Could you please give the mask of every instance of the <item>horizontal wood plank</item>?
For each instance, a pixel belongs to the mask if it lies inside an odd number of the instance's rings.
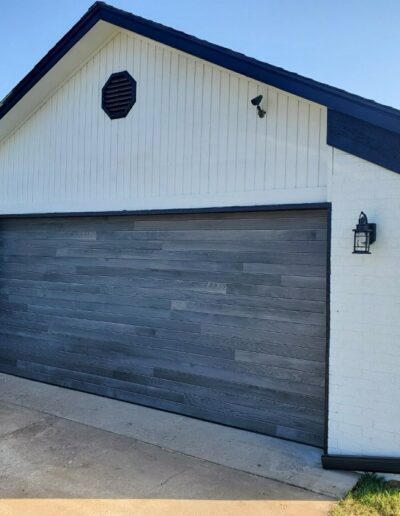
[[[60,218],[12,219],[0,221],[0,371],[101,395],[185,414],[318,446],[322,444],[324,425],[326,317],[326,270],[327,218],[324,210],[293,211]]]

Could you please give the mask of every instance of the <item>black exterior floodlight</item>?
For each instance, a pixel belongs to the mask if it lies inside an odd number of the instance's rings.
[[[266,111],[261,108],[260,105],[263,98],[263,95],[258,95],[258,96],[252,99],[251,101],[252,105],[253,105],[257,107],[257,112],[259,117],[262,118],[266,115]]]

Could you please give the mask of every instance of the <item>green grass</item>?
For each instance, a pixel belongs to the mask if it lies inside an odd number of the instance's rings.
[[[330,513],[331,516],[400,516],[400,488],[390,487],[383,477],[378,476],[374,473],[366,473],[360,479],[356,485],[339,504],[334,507]]]

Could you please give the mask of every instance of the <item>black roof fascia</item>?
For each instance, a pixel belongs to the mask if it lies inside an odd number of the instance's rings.
[[[84,15],[56,44],[34,67],[8,94],[0,103],[0,120],[33,88],[65,54],[101,19],[101,12],[99,3],[95,3]]]

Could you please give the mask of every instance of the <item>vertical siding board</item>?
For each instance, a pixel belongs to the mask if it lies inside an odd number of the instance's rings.
[[[124,199],[124,182],[126,158],[125,137],[126,128],[130,121],[127,117],[126,123],[118,124],[118,133],[117,156],[117,167],[115,177],[116,186],[115,184],[116,195],[118,199]],[[118,54],[118,58],[119,62],[118,71],[126,70],[126,46],[127,38],[126,34],[121,34],[120,41],[120,46]],[[132,116],[132,110],[131,112],[128,116]]]
[[[92,104],[93,100],[93,96],[91,93],[90,83],[92,79],[92,73],[90,73],[90,63],[85,66],[85,73],[82,77],[83,81],[82,87],[82,91],[85,103],[83,112],[81,114],[83,121],[81,121],[85,135],[89,135],[83,138],[83,158],[81,168],[82,175],[79,176],[77,183],[77,187],[76,196],[78,197],[80,189],[80,185],[84,180],[84,186],[83,190],[85,198],[91,198],[90,181],[90,152],[92,132],[90,124],[90,117],[93,110]]]
[[[30,150],[30,142],[32,135],[30,124],[28,124],[27,130],[22,140],[20,162],[19,184],[20,192],[20,198],[21,202],[26,203],[28,202],[29,190],[31,184],[31,180],[29,172],[26,172],[25,167],[26,157]],[[49,176],[49,191],[51,188],[51,176]],[[49,147],[49,155],[51,158],[51,153],[52,149]],[[24,178],[26,183],[26,188],[24,188]]]
[[[97,175],[96,173],[100,164],[96,150],[99,139],[100,119],[101,94],[99,86],[100,66],[100,59],[92,59],[91,63],[92,71],[91,78],[91,94],[92,98],[91,107],[92,105],[91,114],[91,143],[89,151],[90,153],[90,197],[95,200],[97,197]]]
[[[6,149],[5,157],[4,161],[5,169],[5,196],[4,201],[11,198],[11,190],[12,178],[14,174],[13,166],[12,153],[12,139],[7,141],[5,145]]]
[[[26,147],[24,151],[24,160],[23,173],[26,178],[28,186],[26,193],[25,202],[30,203],[32,202],[32,197],[34,185],[34,169],[28,160],[28,156],[34,156],[34,142],[33,121],[31,118],[29,121],[29,138],[26,139]],[[52,172],[51,190],[54,196],[55,187],[54,182],[54,166]],[[53,145],[52,152],[51,156],[55,158],[55,144],[56,138],[54,133],[53,138]],[[54,109],[56,115],[57,110],[57,106],[55,104]]]
[[[16,200],[14,196],[14,191],[13,184],[15,180],[15,158],[13,142],[14,142],[14,134],[7,140],[8,148],[8,175],[7,192],[10,199],[15,199],[12,204],[16,204]]]
[[[77,152],[75,156],[74,179],[71,195],[71,199],[75,199],[86,198],[87,194],[87,176],[85,166],[85,161],[86,157],[85,153],[86,149],[86,119],[87,99],[86,95],[87,75],[87,67],[85,66],[81,73],[77,77],[79,97],[79,102],[74,102],[74,120],[76,144]]]
[[[30,190],[32,184],[32,180],[30,171],[30,167],[27,167],[27,156],[30,155],[32,150],[31,147],[32,138],[31,121],[28,121],[27,131],[24,136],[23,141],[21,156],[21,173],[20,178],[22,185],[25,180],[27,187],[25,188],[21,187],[21,198],[24,203],[29,202]],[[51,161],[53,153],[53,148],[50,140],[49,155]],[[49,183],[49,188],[50,194],[52,189],[52,178],[50,174]],[[54,105],[52,102],[52,110],[54,110]],[[51,133],[51,140],[53,135]]]
[[[127,195],[127,177],[130,169],[129,148],[128,136],[131,125],[131,116],[126,124],[122,124],[121,131],[121,136],[119,142],[119,146],[121,154],[120,166],[118,171],[119,181],[118,194],[120,198],[125,199]],[[124,34],[121,50],[120,64],[121,70],[130,70],[128,50],[129,42],[129,38]]]
[[[0,171],[1,175],[0,190],[0,198],[2,203],[6,202],[8,195],[8,189],[9,167],[9,162],[10,156],[9,147],[10,149],[9,140],[4,144],[3,151],[3,159],[0,159]]]
[[[56,131],[56,159],[54,164],[55,186],[55,198],[57,201],[61,201],[62,190],[61,189],[61,165],[62,157],[63,139],[63,135],[61,131]],[[40,138],[38,134],[40,130],[39,126],[35,131],[36,135],[35,142],[36,154],[33,166],[35,169],[34,177],[35,187],[35,192],[33,195],[32,203],[35,199],[37,194],[37,187],[40,175],[38,165],[39,160],[37,156]],[[60,127],[63,127],[64,121],[64,103],[59,102],[57,121]],[[38,118],[33,117],[33,118],[37,125]]]
[[[262,119],[257,116],[256,112],[253,113],[256,121],[256,133],[254,151],[254,157],[255,161],[254,166],[254,182],[253,187],[255,191],[262,191],[264,188],[265,175],[266,157],[266,132],[268,123],[267,120],[268,114]],[[267,88],[260,90],[260,86],[257,87],[257,95],[262,94],[263,96],[263,108],[268,107]]]
[[[79,101],[79,98],[77,88],[77,78],[76,76],[71,79],[66,88],[67,101],[66,105],[67,113],[67,128],[66,135],[67,141],[64,149],[66,166],[64,176],[64,187],[68,201],[72,199],[72,189],[75,182],[77,165],[76,161],[76,157],[79,151],[79,137],[77,140],[78,130],[79,130],[76,124],[76,118],[75,114],[76,106]],[[46,191],[46,186],[43,190]]]
[[[191,59],[187,59],[186,63],[185,92],[185,101],[184,126],[183,157],[183,195],[190,195],[192,191],[192,168],[193,142],[194,126],[197,123],[194,118],[195,96],[195,61]]]
[[[2,161],[0,158],[0,202],[3,203],[6,198],[5,186],[6,178],[6,168],[8,153],[8,149],[7,145],[4,145],[3,152],[3,157]]]
[[[225,191],[227,182],[227,171],[229,160],[229,156],[230,150],[228,144],[229,118],[230,86],[230,74],[226,73],[220,73],[219,106],[218,129],[217,163],[218,169],[216,172],[216,183],[215,187],[217,192],[223,193]]]
[[[278,112],[277,114],[278,102],[278,94],[277,90],[268,87],[268,103],[267,126],[267,132],[265,150],[266,148],[266,165],[264,189],[268,191],[273,189],[275,184],[276,152],[277,124],[277,120]]]
[[[175,191],[176,169],[177,164],[176,160],[177,148],[177,125],[178,115],[176,107],[178,104],[178,55],[170,51],[170,67],[169,72],[170,76],[169,99],[169,114],[168,121],[169,143],[167,151],[167,162],[164,170],[167,174],[167,195],[174,195]]]
[[[159,207],[167,202],[190,206],[240,203],[242,198],[250,204],[254,192],[254,203],[267,203],[275,199],[292,201],[296,190],[311,201],[325,200],[330,151],[326,143],[326,109],[276,89],[241,76],[142,37],[122,32],[109,41],[78,70],[19,128],[0,144],[1,201],[0,212],[85,211],[107,209],[134,209],[138,206]],[[101,109],[101,89],[111,73],[127,69],[137,81],[137,102],[125,119],[111,120]],[[257,94],[263,94],[267,115],[261,120],[249,101]]]
[[[81,128],[79,124],[78,115],[81,108],[80,104],[81,100],[79,76],[75,76],[68,86],[69,94],[68,111],[70,140],[70,144],[66,147],[67,165],[65,183],[67,190],[68,199],[71,200],[74,198],[74,192],[79,172],[79,160],[82,148],[81,143]],[[68,153],[68,147],[71,147],[71,153]]]
[[[8,146],[9,145],[5,144],[3,150],[3,157],[2,161],[0,158],[0,202],[2,203],[5,201],[6,197],[6,168],[8,160]]]
[[[36,153],[36,146],[37,134],[35,130],[35,121],[32,117],[29,121],[30,123],[30,148],[26,157],[31,156],[33,163],[27,163],[25,167],[25,173],[29,175],[31,183],[27,198],[28,203],[33,203],[35,198],[35,175],[36,173],[35,168],[35,164],[37,160]],[[56,185],[55,181],[56,177],[55,175],[57,159],[57,132],[54,131],[54,151],[53,174],[53,196],[55,199],[56,193]],[[56,111],[57,115],[60,108],[56,102]]]
[[[196,61],[195,64],[194,87],[194,103],[192,145],[193,148],[191,166],[191,190],[192,194],[200,194],[201,163],[201,140],[203,119],[202,118],[203,114],[202,110],[203,94],[203,84],[204,66],[202,62]]]
[[[37,199],[41,204],[44,199],[45,184],[43,171],[44,149],[45,147],[43,129],[38,129],[43,123],[42,117],[37,113],[35,117],[37,122],[37,130],[40,130],[40,137],[38,143],[38,150],[39,154],[38,163],[38,170]],[[62,170],[66,165],[64,161],[61,161],[59,166]],[[14,159],[12,165],[10,162],[10,171],[12,166],[13,173],[14,171]],[[65,131],[65,138],[64,143],[66,143],[67,136]],[[23,128],[21,128],[16,134],[22,132]],[[64,126],[66,132],[66,123]],[[9,193],[11,199],[11,190]],[[11,142],[13,138],[12,136]],[[65,97],[64,102],[65,104]]]
[[[24,143],[22,151],[22,167],[21,182],[24,183],[24,177],[28,188],[22,188],[23,198],[23,202],[27,203],[31,201],[30,197],[33,184],[32,172],[32,168],[28,163],[28,156],[32,156],[33,149],[32,144],[33,136],[31,119],[28,125],[28,130],[24,138]],[[52,132],[51,137],[49,152],[49,157],[52,161],[54,154],[54,132]],[[50,176],[49,189],[51,195],[54,189],[53,180],[53,173]],[[53,111],[52,116],[53,116],[56,109],[54,102],[51,110]],[[52,165],[51,170],[52,172]]]
[[[82,199],[86,198],[86,175],[84,166],[85,158],[85,124],[86,98],[85,92],[86,86],[86,73],[85,66],[80,74],[76,76],[76,87],[73,92],[74,96],[73,107],[73,114],[74,136],[75,142],[74,146],[77,151],[74,156],[75,162],[73,169],[74,176],[74,180],[71,186],[71,200],[76,199]]]
[[[160,178],[162,173],[161,164],[161,146],[162,134],[161,130],[162,104],[163,78],[163,49],[159,46],[155,46],[155,65],[154,88],[154,100],[152,105],[153,113],[153,120],[154,132],[153,147],[151,151],[153,155],[152,187],[151,196],[158,196],[160,193]]]
[[[125,123],[120,123],[116,124],[118,132],[117,142],[114,143],[117,150],[117,165],[115,182],[116,180],[116,191],[117,199],[126,199],[126,192],[124,189],[124,183],[125,183],[129,160],[128,151],[126,144],[126,135],[127,131],[130,131],[131,125],[131,121],[134,107],[125,119]],[[116,65],[113,71],[123,71],[128,70],[132,75],[128,62],[128,38],[126,34],[121,34],[120,41],[120,46],[118,54],[118,68]]]
[[[67,194],[67,199],[71,200],[74,198],[73,193],[75,183],[76,185],[79,162],[79,153],[81,149],[79,127],[77,123],[77,116],[76,111],[80,109],[79,103],[80,95],[78,76],[74,76],[70,84],[68,84],[68,104],[67,104],[69,124],[69,131],[67,134],[69,141],[65,149],[67,166],[65,172],[65,187]],[[71,148],[71,152],[67,151]]]
[[[171,83],[171,54],[169,50],[164,48],[163,51],[163,64],[162,68],[163,72],[162,97],[162,110],[160,115],[161,133],[160,162],[161,160],[160,181],[160,196],[167,195],[168,173],[166,166],[168,162],[170,140],[169,139],[170,136],[169,131],[169,122],[170,108],[169,99]]]
[[[261,125],[257,123],[262,120],[257,115],[256,109],[251,104],[251,99],[257,96],[258,92],[257,84],[252,81],[248,81],[248,95],[246,109],[247,107],[246,134],[246,153],[244,173],[245,173],[245,190],[250,191],[255,190],[255,179],[256,157],[256,137]]]
[[[110,126],[110,162],[109,187],[109,193],[110,197],[115,199],[117,196],[116,186],[117,186],[116,178],[119,169],[118,150],[118,141],[121,124],[119,120],[109,120],[108,122]],[[117,72],[121,71],[119,61],[121,38],[121,34],[113,40],[111,59],[112,66],[110,73],[115,71]]]
[[[278,92],[277,120],[276,143],[276,162],[274,186],[276,188],[284,188],[286,179],[287,153],[287,147],[288,113],[288,96]]]
[[[249,96],[248,85],[248,81],[240,80],[239,82],[238,97],[238,103],[237,107],[238,115],[237,139],[236,146],[237,146],[236,161],[235,191],[245,191],[245,172],[247,153],[246,143],[247,141],[247,125],[248,103]]]
[[[5,203],[7,199],[12,199],[12,179],[14,176],[14,165],[12,147],[12,137],[5,143],[6,149],[6,154],[4,162],[5,162],[6,184],[5,186],[6,198],[4,201]]]
[[[38,152],[38,146],[40,129],[37,125],[37,118],[30,118],[32,135],[31,137],[32,143],[32,149],[31,153],[32,159],[31,170],[32,178],[32,182],[30,194],[30,202],[33,203],[37,196],[38,172],[38,163],[39,159]],[[59,162],[59,158],[58,154],[59,150],[59,139],[60,133],[56,131],[55,145],[55,149],[54,176],[55,180],[54,189],[54,195],[56,199],[59,194],[59,191],[57,183],[58,176],[57,175],[57,166]],[[61,103],[58,103],[58,115],[62,108]]]
[[[104,151],[106,142],[105,139],[105,133],[106,115],[103,110],[99,110],[100,104],[98,105],[98,120],[99,124],[98,131],[98,142],[96,150],[97,161],[96,170],[96,199],[104,199],[105,172],[105,160]],[[100,96],[100,90],[106,79],[107,74],[106,65],[106,52],[104,51],[100,53],[99,60],[99,82],[98,86],[99,94]],[[132,45],[134,40],[131,39]]]
[[[296,185],[299,189],[307,186],[308,170],[309,139],[309,104],[304,102],[299,102],[299,125],[297,143],[297,164]]]
[[[42,147],[42,153],[43,159],[41,159],[41,171],[43,179],[42,189],[42,197],[43,201],[48,201],[49,197],[48,196],[49,191],[48,184],[48,173],[49,161],[46,157],[49,150],[49,146],[48,137],[50,133],[51,129],[50,125],[48,122],[48,111],[50,103],[49,104],[49,100],[40,110],[41,113],[44,119],[42,123],[42,128],[41,130],[43,146]],[[70,137],[68,137],[68,131],[66,134],[66,149],[70,141]],[[67,197],[66,183],[63,184],[64,191]],[[15,143],[19,135],[14,135],[14,143]],[[16,149],[15,152],[19,153],[19,149]],[[16,161],[18,164],[18,157]],[[21,133],[25,133],[22,130]],[[23,134],[20,136],[23,137]]]
[[[144,166],[145,180],[145,196],[147,197],[151,196],[152,192],[153,176],[152,172],[154,168],[153,157],[155,153],[153,150],[154,148],[154,123],[156,114],[153,109],[148,111],[147,120],[147,124],[145,142],[145,162]],[[148,105],[154,104],[155,92],[155,49],[154,45],[148,45],[147,64],[147,85],[146,89],[148,94]],[[130,112],[130,124],[135,115],[135,105]],[[125,125],[126,130],[130,125]]]
[[[103,199],[112,194],[111,189],[111,180],[112,160],[111,153],[112,145],[111,141],[112,133],[112,123],[106,114],[104,117],[104,135],[103,158],[104,166]],[[106,48],[105,57],[106,81],[113,70],[113,55],[114,41],[113,39]]]
[[[3,160],[0,160],[0,202],[3,203],[6,199],[6,177],[7,179],[6,173],[8,162],[8,146],[7,143],[4,147],[3,152]]]
[[[29,137],[29,129],[28,127],[22,138],[20,143],[16,140],[17,147],[19,148],[18,167],[18,184],[17,182],[18,187],[17,192],[18,200],[23,203],[26,202],[25,195],[25,190],[28,190],[23,188],[23,171],[24,151],[26,147],[26,142]]]
[[[76,199],[87,198],[87,175],[86,163],[87,129],[86,125],[87,103],[87,67],[86,65],[79,76],[79,110],[75,109],[74,110],[75,125],[77,130],[76,134],[79,134],[79,141],[77,141],[77,148],[79,149],[76,156],[75,179],[72,192],[72,199]]]
[[[288,114],[287,118],[288,122],[287,131],[286,164],[286,169],[285,188],[295,188],[296,184],[296,179],[297,157],[296,151],[297,147],[298,129],[298,116],[299,102],[295,97],[291,96],[288,99]]]
[[[18,153],[18,155],[16,158],[17,168],[16,166],[15,188],[15,192],[16,198],[18,202],[23,202],[21,182],[22,182],[22,162],[23,148],[25,141],[26,135],[24,134],[19,142],[18,138],[14,138],[14,147]]]
[[[209,150],[208,179],[208,192],[214,192],[218,191],[218,176],[220,172],[219,167],[219,148],[220,144],[219,137],[220,108],[221,96],[221,73],[219,69],[212,69],[211,94],[211,105],[210,132]]]
[[[137,151],[138,161],[137,176],[138,174],[138,196],[144,196],[145,194],[146,141],[146,136],[148,125],[149,113],[145,108],[148,104],[148,84],[147,71],[148,45],[144,40],[140,40],[140,45],[138,50],[140,61],[138,76],[140,79],[141,86],[140,93],[140,102],[137,103],[137,110],[135,110],[135,115],[137,119],[138,133]],[[116,120],[118,124],[123,124],[125,119]],[[128,117],[132,116],[132,110],[128,115]]]
[[[129,188],[125,195],[129,193],[133,196],[137,194],[137,168],[136,164],[137,156],[137,142],[138,138],[137,121],[137,107],[135,103],[134,109],[135,109],[134,115],[130,121],[130,130],[128,131],[129,139],[129,151],[128,149],[129,158],[128,162],[129,168],[128,175],[129,173]],[[133,77],[137,77],[136,62],[136,56],[135,49],[137,41],[133,38],[128,38],[128,53],[129,57],[128,64],[128,70],[131,70]],[[140,95],[140,86],[137,82],[137,95]]]
[[[238,139],[238,132],[239,108],[238,104],[239,92],[239,80],[237,76],[230,74],[229,79],[229,105],[228,132],[227,141],[228,139],[227,149],[228,155],[226,159],[227,164],[226,169],[226,176],[227,180],[226,185],[226,189],[229,193],[235,191],[237,171]]]
[[[10,192],[10,197],[14,200],[15,204],[19,204],[18,191],[18,183],[19,179],[18,170],[20,155],[20,151],[17,147],[16,142],[18,138],[17,134],[12,136],[11,152],[12,154],[12,167],[13,171]],[[21,145],[22,137],[20,143]],[[42,182],[45,184],[45,181]]]
[[[9,148],[8,142],[5,142],[3,150],[3,159],[0,159],[0,203],[4,203],[7,198],[7,186],[8,170]]]
[[[210,148],[211,112],[212,73],[212,67],[204,64],[203,69],[202,107],[201,141],[200,164],[200,193],[206,193],[209,189],[209,170]]]
[[[19,200],[17,196],[18,190],[17,191],[18,169],[18,151],[16,143],[18,136],[17,134],[14,134],[11,139],[10,154],[10,165],[11,163],[10,169],[12,170],[12,174],[10,178],[10,198],[13,199],[14,204],[18,204]],[[45,182],[44,178],[44,174],[42,174],[43,179],[43,183],[42,198],[44,198]],[[44,153],[44,143],[42,150]],[[43,163],[41,167],[43,171]]]
[[[307,186],[318,186],[319,166],[319,161],[320,155],[319,151],[320,143],[320,108],[317,106],[311,105],[310,109],[309,144],[308,174]]]
[[[184,56],[178,56],[177,71],[177,86],[176,105],[180,108],[173,110],[177,113],[176,120],[176,126],[175,131],[176,137],[174,161],[175,165],[174,169],[175,173],[173,182],[174,186],[174,195],[183,195],[184,167],[185,130],[185,114],[187,110],[186,103],[186,76],[187,58]]]
[[[328,145],[323,145],[326,141],[327,137],[327,110],[320,108],[320,121],[319,150],[320,154],[318,174],[318,186],[323,187],[327,187],[327,172],[329,168],[330,149]]]
[[[22,173],[23,150],[27,136],[27,132],[22,136],[21,141],[15,140],[15,145],[18,150],[18,156],[17,161],[18,165],[17,167],[16,196],[18,201],[24,203],[23,195],[24,191],[22,183],[23,174]],[[46,169],[47,174],[48,176],[48,172]],[[47,151],[48,153],[48,148]],[[48,185],[48,180],[47,183]]]

